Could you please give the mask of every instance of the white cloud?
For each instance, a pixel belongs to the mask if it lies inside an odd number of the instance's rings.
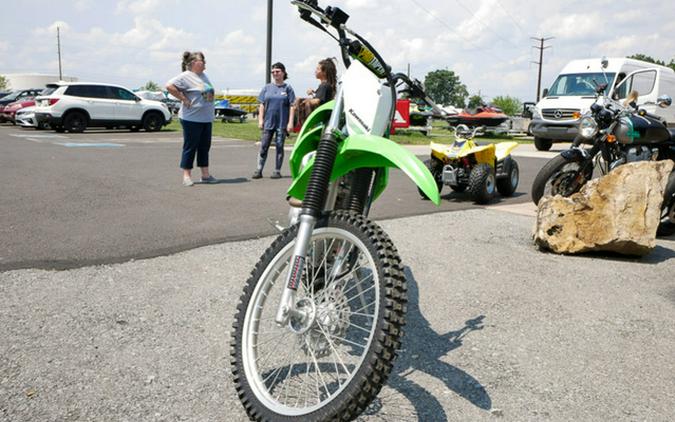
[[[121,0],[117,5],[116,13],[120,14],[125,13],[131,13],[135,15],[149,14],[153,13],[160,7],[161,3],[159,0]]]
[[[549,34],[563,40],[571,40],[582,39],[594,34],[600,35],[601,31],[599,31],[598,24],[602,21],[600,15],[596,13],[590,13],[588,14],[582,14],[562,15],[552,16],[543,22],[539,29],[539,34]]]
[[[57,33],[57,27],[61,34],[68,33],[71,29],[70,25],[66,22],[62,21],[55,21],[47,27],[40,27],[36,28],[32,31],[34,35],[41,37],[44,36],[51,37],[55,37]]]
[[[93,0],[77,0],[74,5],[75,9],[79,12],[85,12],[91,9],[94,4]]]
[[[533,49],[531,36],[556,37],[546,43],[553,47],[544,51],[542,85],[547,86],[567,62],[574,59],[642,53],[667,61],[675,57],[675,39],[670,35],[675,12],[658,0],[644,0],[637,9],[629,0],[524,2],[520,0],[465,0],[449,1],[427,0],[320,0],[319,4],[338,6],[350,15],[349,26],[367,38],[396,71],[406,71],[410,62],[413,77],[423,80],[428,71],[445,68],[455,71],[473,94],[479,91],[487,96],[512,95],[531,101],[536,86],[537,66],[529,62],[539,60],[538,51]],[[182,50],[203,50],[207,55],[209,77],[217,86],[235,89],[261,87],[265,77],[266,2],[209,1],[195,5],[185,0],[122,0],[116,3],[76,0],[70,3],[46,2],[32,14],[30,22],[21,19],[26,14],[18,2],[9,2],[3,6],[4,23],[0,51],[3,72],[56,72],[56,26],[60,25],[64,71],[84,79],[95,79],[134,87],[151,80],[161,83],[178,72]],[[282,61],[290,71],[291,82],[298,92],[315,86],[314,69],[319,58],[340,56],[338,45],[325,34],[299,19],[297,10],[286,1],[274,2],[273,61]],[[67,22],[61,16],[77,16]]]
[[[376,0],[347,0],[345,9],[351,10],[368,9],[378,9],[380,5],[379,4],[380,2]]]
[[[598,45],[596,50],[600,54],[607,56],[624,56],[634,54],[638,52],[646,51],[647,48],[651,49],[651,46],[662,44],[659,33],[640,36],[634,35],[622,36],[610,41],[603,42]]]

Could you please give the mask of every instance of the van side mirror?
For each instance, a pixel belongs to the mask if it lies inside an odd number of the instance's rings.
[[[542,97],[547,97],[549,90],[548,88],[544,88],[542,95]]]
[[[672,98],[668,95],[662,95],[657,98],[656,102],[658,106],[662,108],[666,108],[670,106],[672,103]]]

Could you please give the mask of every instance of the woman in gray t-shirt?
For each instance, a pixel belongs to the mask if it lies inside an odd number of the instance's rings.
[[[210,81],[204,72],[205,68],[205,58],[202,52],[191,52],[185,51],[183,55],[182,68],[183,72],[167,82],[166,87],[169,93],[181,101],[181,105],[178,115],[183,131],[184,141],[180,167],[183,171],[183,186],[190,186],[194,184],[191,176],[195,155],[197,159],[197,165],[201,170],[201,183],[213,183],[217,181],[209,172],[209,152],[211,144],[212,130],[212,124],[214,117],[214,89]]]

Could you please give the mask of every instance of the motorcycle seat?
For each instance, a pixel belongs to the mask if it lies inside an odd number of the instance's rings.
[[[671,142],[675,142],[675,128],[668,128],[668,130],[670,134]]]

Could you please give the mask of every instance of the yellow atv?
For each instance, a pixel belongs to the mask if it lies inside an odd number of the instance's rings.
[[[455,131],[455,141],[450,145],[431,143],[431,157],[424,162],[433,175],[440,193],[443,185],[448,185],[456,192],[468,191],[474,201],[481,204],[489,202],[495,196],[495,189],[503,196],[511,196],[516,191],[519,180],[519,169],[516,160],[510,155],[512,150],[518,146],[518,142],[502,142],[497,144],[477,145],[473,139],[482,126],[471,130],[465,125],[458,125]],[[427,199],[426,195],[420,190],[422,198]]]

